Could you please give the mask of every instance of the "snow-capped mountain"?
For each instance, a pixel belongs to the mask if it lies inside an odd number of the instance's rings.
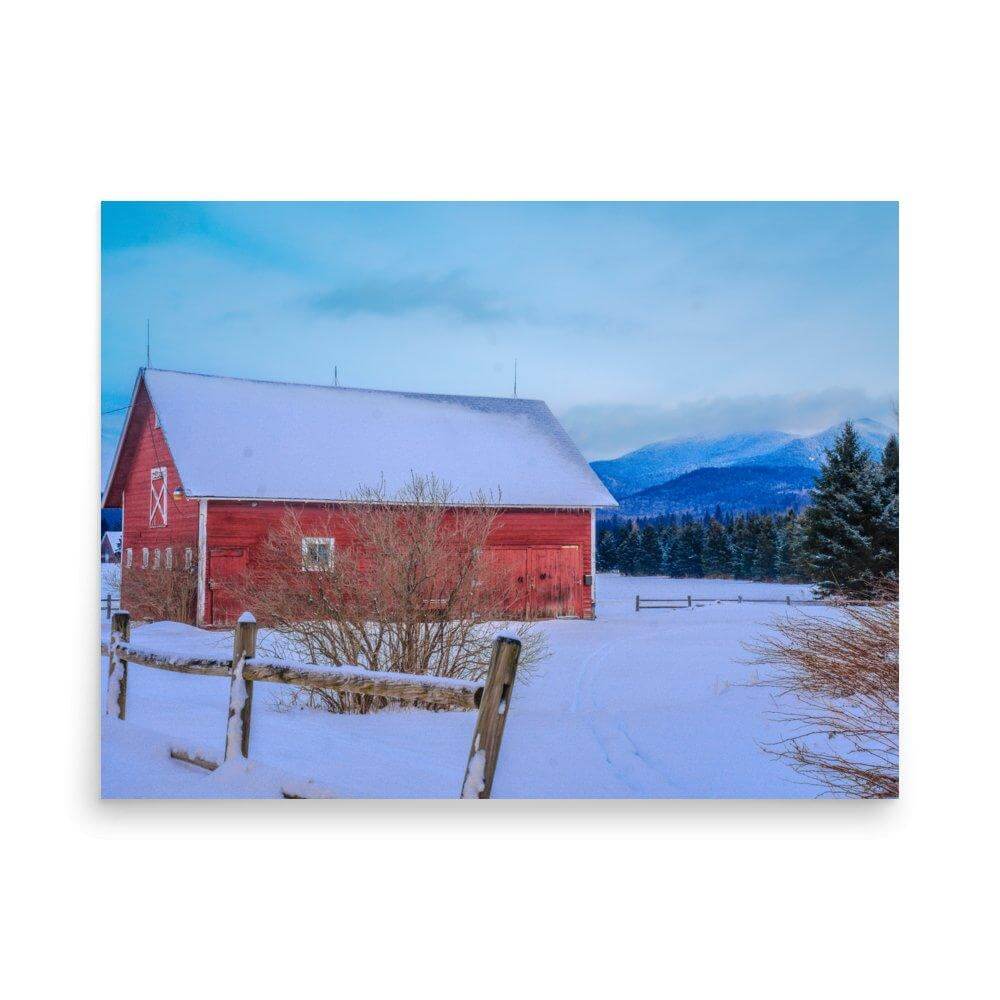
[[[842,426],[837,425],[814,435],[794,439],[768,455],[757,457],[745,463],[754,465],[818,467],[826,449],[832,446]],[[879,457],[892,430],[879,422],[866,417],[853,422],[860,441],[873,457]]]
[[[650,444],[613,460],[591,462],[591,466],[615,497],[619,500],[702,468],[723,468],[737,466],[764,466],[772,468],[796,467],[817,470],[825,448],[832,444],[842,425],[838,424],[816,434],[800,436],[778,431],[731,435],[716,438],[696,437]],[[874,458],[878,456],[892,432],[890,428],[876,420],[862,418],[853,422],[860,439]]]
[[[649,444],[615,459],[591,462],[591,466],[617,499],[666,482],[686,473],[705,467],[723,467],[749,463],[754,459],[771,453],[796,440],[793,435],[781,432],[764,432],[756,434],[736,434],[716,438],[694,437]]]
[[[724,513],[783,511],[789,508],[801,509],[808,503],[810,490],[813,486],[816,470],[800,466],[778,467],[759,465],[700,468],[659,485],[645,489],[622,499],[617,510],[606,512],[605,516],[646,517],[690,513],[696,516],[719,509]]]

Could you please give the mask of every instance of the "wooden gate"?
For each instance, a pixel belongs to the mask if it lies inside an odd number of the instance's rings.
[[[209,550],[207,599],[208,603],[206,619],[214,625],[231,624],[241,612],[234,602],[233,585],[242,575],[247,567],[247,555],[244,547],[213,547]]]

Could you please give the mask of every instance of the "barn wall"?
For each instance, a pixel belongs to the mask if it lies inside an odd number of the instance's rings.
[[[270,530],[279,529],[287,509],[292,508],[301,520],[304,534],[333,535],[339,545],[349,544],[344,516],[335,505],[299,504],[241,501],[209,501],[206,532],[208,548],[244,547],[252,561],[254,548]],[[498,549],[533,548],[548,546],[577,546],[579,550],[579,568],[574,585],[573,602],[576,614],[581,617],[593,617],[593,588],[583,585],[583,575],[591,573],[592,557],[591,514],[589,510],[549,510],[505,509],[500,511],[490,537],[490,546]]]
[[[140,385],[120,456],[113,489],[121,489],[124,493],[123,514],[122,563],[124,568],[128,547],[133,550],[133,567],[140,567],[142,547],[149,548],[151,566],[154,550],[172,547],[175,567],[183,565],[184,549],[190,546],[197,559],[198,525],[198,501],[175,500],[172,495],[174,489],[182,484],[162,430],[154,426],[154,412],[144,385]],[[152,468],[164,466],[168,469],[167,508],[167,524],[163,526],[150,526],[150,478]],[[110,506],[122,503],[121,496],[111,492],[106,500]],[[123,593],[123,607],[127,605],[128,595]]]

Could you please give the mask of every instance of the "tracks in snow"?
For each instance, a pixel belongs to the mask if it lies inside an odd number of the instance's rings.
[[[625,638],[607,640],[590,652],[582,664],[577,677],[569,714],[585,716],[594,738],[613,773],[637,797],[646,797],[651,792],[661,795],[677,788],[667,775],[649,762],[642,754],[629,733],[624,718],[597,704],[593,683],[595,670],[609,650],[624,643]],[[585,699],[587,705],[580,710]]]

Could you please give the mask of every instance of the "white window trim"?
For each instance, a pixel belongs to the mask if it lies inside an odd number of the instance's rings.
[[[302,570],[314,572],[332,570],[335,556],[335,539],[331,537],[307,536],[302,538],[301,547],[301,554]],[[307,561],[307,547],[311,544],[324,544],[329,545],[330,551],[330,565],[326,567],[315,565],[310,565]]]
[[[141,565],[142,569],[147,569],[149,565],[149,549],[146,547],[142,547],[142,561]]]
[[[193,565],[193,549],[190,547],[186,547],[184,551],[184,568],[187,570],[191,570]]]
[[[171,571],[173,568],[173,556],[172,547],[165,547],[164,557],[166,570]]]
[[[153,569],[158,571],[161,567],[161,551],[158,547],[154,549],[153,558]]]
[[[150,502],[149,527],[167,527],[168,519],[167,493],[168,489],[168,472],[167,467],[152,467],[150,474]],[[162,515],[162,521],[157,520],[157,514]]]
[[[126,550],[126,568],[131,569],[133,564],[133,550],[130,546]]]

